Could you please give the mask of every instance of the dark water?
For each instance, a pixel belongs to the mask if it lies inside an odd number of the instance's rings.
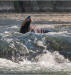
[[[12,73],[6,74],[7,73],[3,74],[0,75],[70,75],[71,73],[63,73],[59,72],[61,73],[57,72],[55,73],[47,73],[37,74],[33,74],[29,73],[29,74],[20,73],[16,74],[13,73],[11,74]]]

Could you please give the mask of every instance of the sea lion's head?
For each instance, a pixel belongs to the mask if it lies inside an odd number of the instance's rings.
[[[30,22],[31,24],[31,16],[28,16],[25,20],[26,22]]]

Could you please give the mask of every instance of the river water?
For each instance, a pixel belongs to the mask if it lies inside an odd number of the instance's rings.
[[[25,34],[23,34],[19,33],[19,31],[21,24],[22,20],[19,20],[14,18],[14,19],[3,18],[1,19],[0,17],[0,74],[3,75],[32,75],[30,74],[37,75],[35,74],[40,75],[71,75],[71,28],[70,24],[71,24],[70,22],[54,21],[39,21],[37,20],[32,22],[33,25],[37,26],[42,27],[43,24],[45,28],[45,25],[47,25],[47,29],[51,31],[52,32],[44,33],[37,33],[29,32]],[[35,16],[34,19],[36,19]],[[56,26],[59,25],[61,26]],[[39,15],[38,17],[40,17]],[[23,18],[24,20],[24,17]],[[53,25],[54,24],[56,25]]]

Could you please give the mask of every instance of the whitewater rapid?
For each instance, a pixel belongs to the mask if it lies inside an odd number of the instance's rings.
[[[48,26],[49,28],[52,32],[44,33],[40,34],[42,33],[37,33],[29,32],[25,34],[23,34],[19,33],[19,30],[20,26],[18,25],[8,25],[2,26],[1,24],[0,29],[0,72],[17,73],[37,73],[35,72],[39,73],[50,72],[62,71],[66,71],[71,72],[71,64],[70,59],[71,59],[70,57],[71,53],[70,49],[71,51],[71,33],[70,26],[63,27],[63,25],[60,29],[60,27],[55,27],[57,28],[50,26]]]

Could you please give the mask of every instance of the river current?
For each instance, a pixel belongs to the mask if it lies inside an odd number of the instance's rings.
[[[45,28],[45,25],[47,25],[47,29],[51,31],[52,32],[44,33],[39,33],[29,32],[25,34],[23,34],[19,33],[19,31],[21,24],[22,20],[5,19],[0,19],[0,73],[2,73],[4,75],[13,74],[17,75],[18,74],[25,74],[29,75],[37,73],[38,75],[41,74],[46,75],[44,74],[53,75],[70,75],[71,69],[71,26],[68,24],[71,24],[70,22],[65,22],[45,21],[47,22],[39,21],[33,21],[32,24],[37,26],[42,27],[43,24]],[[55,26],[58,24],[67,24],[65,25],[59,26]],[[57,24],[55,25],[52,24]]]

